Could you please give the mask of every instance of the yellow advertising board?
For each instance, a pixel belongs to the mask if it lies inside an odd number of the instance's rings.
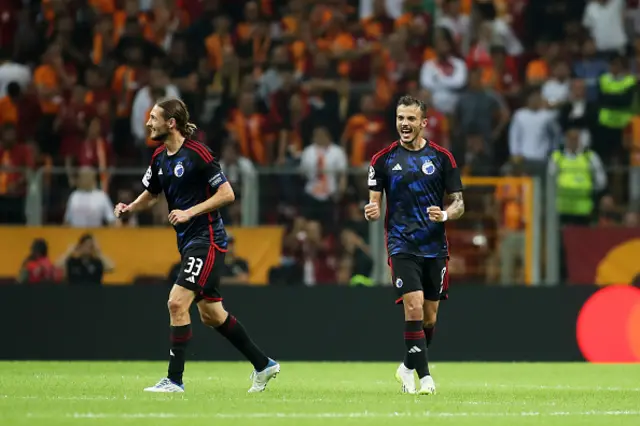
[[[91,233],[95,238],[101,250],[115,265],[115,270],[104,278],[104,284],[131,284],[136,276],[154,276],[167,277],[172,266],[180,260],[176,244],[176,236],[173,228],[117,228],[81,229],[61,227],[7,227],[0,227],[0,277],[12,277],[16,276],[24,259],[28,256],[32,241],[37,238],[44,238],[49,246],[50,259],[54,262],[67,251],[70,246],[77,243],[82,234]],[[235,253],[248,262],[250,271],[250,283],[259,285],[268,283],[268,270],[280,263],[283,228],[277,227],[235,228],[231,227],[227,229],[235,237]]]

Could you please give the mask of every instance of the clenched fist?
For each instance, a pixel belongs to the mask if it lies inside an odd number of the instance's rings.
[[[367,221],[375,221],[379,219],[380,217],[380,209],[378,204],[376,203],[368,203],[364,208],[364,215]]]
[[[114,214],[116,218],[120,218],[122,215],[130,210],[130,206],[126,204],[122,203],[118,203],[115,207],[114,210]]]
[[[434,222],[443,222],[447,220],[447,216],[446,212],[441,210],[440,207],[436,206],[431,206],[427,208],[427,212],[429,216],[429,220],[433,221]]]

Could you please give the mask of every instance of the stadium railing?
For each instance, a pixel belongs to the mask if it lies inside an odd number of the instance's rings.
[[[465,177],[463,181],[465,188],[466,213],[461,220],[448,224],[447,231],[452,248],[450,266],[451,277],[456,281],[474,282],[482,284],[492,284],[500,281],[500,243],[506,232],[502,188],[512,186],[520,186],[525,194],[521,201],[524,230],[524,257],[519,268],[522,272],[509,281],[530,285],[540,284],[543,280],[541,272],[541,259],[543,235],[550,236],[549,224],[553,221],[546,221],[547,233],[542,233],[544,196],[537,179],[504,177],[489,178]],[[240,221],[233,226],[250,227],[283,223],[308,212],[310,205],[304,197],[304,176],[298,169],[284,168],[261,168],[243,175],[238,186],[240,210]],[[28,225],[61,225],[67,199],[71,191],[65,168],[42,168],[27,173],[27,193],[25,206]],[[356,218],[362,220],[362,206],[369,196],[366,184],[366,167],[348,170],[351,191],[343,196],[336,226],[328,232],[334,249],[338,251],[341,243],[340,231],[343,225],[353,226]],[[387,263],[383,221],[355,225],[369,245],[374,266],[371,277],[375,283],[391,285]],[[130,189],[136,194],[141,189],[140,180],[146,168],[114,168],[109,170],[111,198],[116,202],[118,189]],[[558,239],[546,239],[547,261],[549,258],[549,243],[559,244]]]

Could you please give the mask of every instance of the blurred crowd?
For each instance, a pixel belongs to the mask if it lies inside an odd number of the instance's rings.
[[[282,265],[271,272],[272,282],[367,284],[372,267],[368,230],[360,209],[367,196],[366,180],[356,170],[365,170],[372,155],[395,139],[395,100],[406,93],[427,101],[429,123],[424,136],[451,150],[466,176],[536,176],[544,182],[549,171],[563,172],[566,158],[580,162],[584,153],[592,203],[579,212],[559,211],[565,223],[588,224],[592,222],[638,226],[636,201],[640,201],[640,117],[637,113],[637,77],[640,73],[640,8],[635,0],[139,0],[0,0],[0,18],[0,223],[24,223],[25,179],[22,167],[44,170],[46,223],[62,223],[82,227],[166,224],[166,205],[121,223],[111,214],[113,201],[130,202],[141,188],[138,176],[112,173],[112,167],[144,167],[157,143],[148,139],[145,124],[154,101],[167,96],[182,97],[199,129],[196,138],[214,149],[240,200],[224,216],[228,224],[241,224],[243,175],[270,168],[281,172],[260,180],[260,223],[286,224]],[[452,266],[460,271],[483,270],[475,275],[479,281],[522,281],[523,193],[517,185],[504,185],[483,193],[467,196],[467,223],[461,223]],[[493,253],[481,268],[473,264],[478,251]],[[502,256],[510,258],[509,268],[497,268]]]

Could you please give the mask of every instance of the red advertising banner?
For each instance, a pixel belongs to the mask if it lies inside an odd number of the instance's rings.
[[[609,227],[603,228],[567,227],[563,230],[563,238],[566,251],[566,258],[569,282],[573,284],[591,284],[595,283],[599,285],[622,284],[631,284],[640,279],[640,229],[636,228]]]

